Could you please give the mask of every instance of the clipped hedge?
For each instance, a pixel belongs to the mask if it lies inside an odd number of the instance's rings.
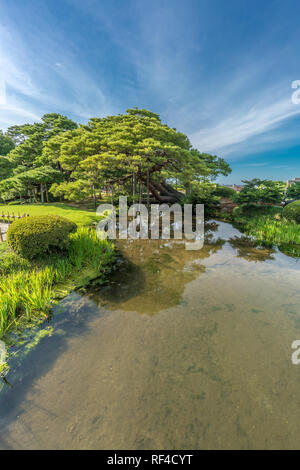
[[[236,191],[233,189],[229,187],[223,186],[219,186],[215,188],[214,193],[215,195],[232,199],[236,196]]]
[[[286,219],[296,221],[294,222],[300,223],[300,200],[298,200],[285,206],[283,210],[283,215]]]
[[[265,216],[274,216],[278,214],[281,214],[283,210],[282,207],[278,206],[268,205],[262,205],[251,203],[247,204],[243,204],[238,206],[234,208],[233,212],[233,216],[236,218],[243,217],[252,218],[250,217]]]
[[[8,244],[13,250],[13,251],[27,259],[31,259],[40,256],[53,250],[63,250],[68,247],[69,239],[69,234],[76,231],[77,227],[75,223],[61,216],[47,215],[41,216],[32,216],[14,221],[7,232],[7,240]]]

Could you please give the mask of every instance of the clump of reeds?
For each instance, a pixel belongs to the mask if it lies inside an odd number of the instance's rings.
[[[0,339],[4,337],[10,330],[19,325],[21,321],[29,322],[48,313],[51,307],[55,285],[59,283],[63,283],[77,273],[86,268],[92,270],[95,276],[104,278],[112,265],[115,257],[114,245],[109,241],[97,239],[96,231],[81,227],[77,232],[71,235],[68,250],[64,256],[51,255],[45,260],[28,261],[14,254],[9,254],[1,265],[0,272]]]

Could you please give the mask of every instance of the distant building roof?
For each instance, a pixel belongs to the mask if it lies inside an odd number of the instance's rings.
[[[233,184],[229,185],[224,185],[222,186],[228,187],[235,190],[236,191],[240,191],[243,187],[243,185],[240,185]]]
[[[298,182],[300,182],[300,177],[295,177],[292,179],[287,181],[287,187]]]

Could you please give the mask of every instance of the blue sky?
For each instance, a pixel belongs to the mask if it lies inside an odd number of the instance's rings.
[[[127,108],[136,106],[149,109],[160,114],[163,121],[187,134],[193,145],[200,150],[216,154],[228,160],[233,168],[232,175],[220,182],[239,183],[241,179],[255,177],[285,179],[300,175],[300,104],[292,104],[292,82],[300,79],[300,2],[292,0],[226,0],[17,0],[0,0],[0,128],[37,120],[46,112],[60,112],[79,122],[85,122],[91,117],[124,112]],[[3,96],[4,82],[6,92],[4,101]]]

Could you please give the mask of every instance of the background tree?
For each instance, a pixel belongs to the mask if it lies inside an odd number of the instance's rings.
[[[193,149],[186,135],[162,123],[158,115],[147,110],[134,108],[127,110],[126,114],[91,119],[88,124],[79,126],[68,118],[56,113],[46,114],[42,117],[41,122],[10,127],[5,135],[10,143],[10,150],[6,156],[0,157],[0,189],[1,197],[6,200],[16,197],[27,197],[31,201],[48,201],[48,187],[55,197],[77,200],[94,198],[95,207],[104,187],[111,193],[112,199],[120,194],[128,195],[134,200],[141,201],[146,191],[148,203],[151,197],[160,202],[172,203],[180,201],[184,202],[184,196],[205,199],[204,191],[211,197],[212,183],[220,174],[227,175],[231,172],[229,165],[221,158]]]
[[[243,180],[244,186],[240,192],[236,194],[235,201],[239,204],[244,204],[255,203],[259,204],[268,203],[272,203],[274,204],[279,203],[283,200],[284,194],[283,196],[284,183],[270,180],[252,179],[251,181]]]
[[[57,162],[50,158],[46,159],[42,157],[44,145],[47,141],[55,136],[66,133],[77,128],[77,124],[66,117],[56,113],[46,114],[42,117],[41,122],[10,127],[7,132],[6,141],[9,143],[10,151],[5,157],[0,157],[0,189],[2,199],[9,199],[17,195],[21,197],[27,195],[31,201],[40,198],[41,202],[48,201],[48,186],[55,181],[59,182],[63,179],[60,171],[57,171]]]
[[[153,197],[160,202],[177,202],[183,197],[183,193],[174,188],[175,180],[189,192],[191,181],[199,182],[216,178],[220,174],[226,175],[231,171],[229,166],[223,159],[206,154],[202,154],[192,147],[186,135],[161,123],[158,115],[146,110],[134,108],[127,110],[127,114],[107,117],[102,119],[92,118],[88,124],[66,135],[64,140],[57,136],[47,142],[42,155],[46,158],[51,147],[56,149],[55,158],[59,163],[64,172],[68,171],[69,185],[78,179],[86,182],[94,191],[104,185],[129,187],[132,196],[138,191],[142,192],[143,187],[150,191]],[[56,185],[55,192],[59,190]]]
[[[28,195],[29,199],[37,202],[38,194],[40,195],[40,202],[49,202],[48,191],[48,185],[52,184],[53,182],[62,180],[60,172],[48,166],[44,166],[26,171],[6,179],[0,181],[0,191],[2,199],[6,200],[16,196],[22,197],[23,196]]]
[[[45,114],[39,123],[27,124],[20,126],[16,126],[8,129],[8,133],[18,144],[9,154],[9,158],[14,165],[29,169],[30,168],[40,166],[44,163],[41,159],[44,143],[52,137],[59,134],[76,128],[77,124],[66,117],[56,113]]]
[[[13,174],[12,169],[13,171],[13,165],[9,159],[7,157],[3,156],[0,155],[0,181],[3,179],[9,178]]]
[[[288,189],[286,195],[288,199],[300,199],[300,183],[299,182],[292,184]]]
[[[6,156],[15,146],[15,145],[12,139],[6,134],[1,130],[0,131],[0,156]]]

